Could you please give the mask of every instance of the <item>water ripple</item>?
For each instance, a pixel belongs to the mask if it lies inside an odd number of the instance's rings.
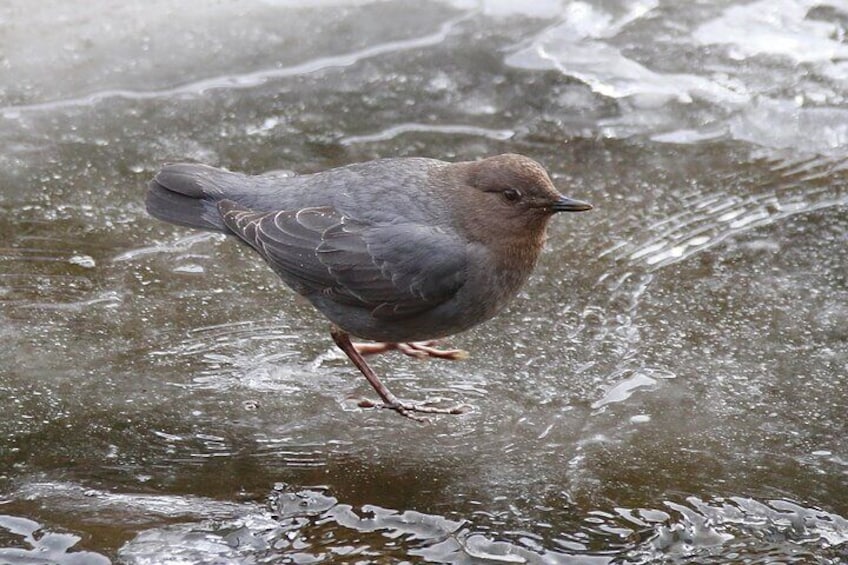
[[[285,362],[298,357],[300,353],[293,347],[302,338],[283,322],[275,319],[249,320],[194,328],[185,335],[166,340],[167,347],[150,351],[151,356],[163,358],[171,363],[180,363],[176,358],[189,357],[201,359],[204,366],[193,374],[191,388],[216,390],[220,391],[241,388],[287,394],[292,394],[304,389],[303,372],[300,363],[293,361],[291,366]],[[265,342],[279,345],[272,351],[266,351]]]
[[[618,244],[602,252],[602,256],[612,254],[614,258],[633,266],[641,266],[649,271],[654,271],[686,259],[731,237],[784,220],[794,215],[848,204],[848,195],[845,184],[833,183],[826,186],[809,186],[814,180],[833,177],[834,173],[844,170],[848,161],[811,160],[800,164],[792,163],[774,167],[773,171],[781,177],[777,183],[758,194],[746,196],[727,194],[702,194],[689,201],[683,211],[649,225],[647,231],[653,235],[642,242]]]

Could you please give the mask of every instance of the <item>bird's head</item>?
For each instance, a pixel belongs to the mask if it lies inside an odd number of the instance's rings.
[[[558,192],[544,168],[534,160],[518,154],[503,154],[477,161],[459,164],[465,178],[460,189],[463,205],[459,213],[468,216],[462,222],[466,230],[479,238],[488,239],[492,238],[542,240],[548,220],[557,212],[574,212],[591,210],[592,204],[567,197]]]

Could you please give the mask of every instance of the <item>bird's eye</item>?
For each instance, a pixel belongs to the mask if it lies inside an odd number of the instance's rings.
[[[502,192],[503,198],[510,202],[516,202],[521,199],[521,194],[517,189],[508,188]]]

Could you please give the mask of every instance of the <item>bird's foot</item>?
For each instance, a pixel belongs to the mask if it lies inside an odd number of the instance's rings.
[[[410,403],[399,400],[380,380],[365,360],[361,351],[351,342],[349,334],[334,325],[331,330],[331,335],[336,344],[350,359],[363,375],[382,400],[382,404],[366,400],[359,402],[359,407],[380,407],[394,410],[403,416],[421,422],[429,422],[427,418],[418,414],[460,414],[472,409],[467,404],[453,407],[436,406],[437,399],[422,403]],[[399,349],[398,345],[414,345],[412,344],[372,344],[372,354],[393,349]],[[429,344],[415,344],[413,349],[420,350],[425,355],[431,355],[426,350],[432,350],[444,354],[441,350],[436,350]],[[379,349],[374,351],[374,347]]]
[[[420,359],[424,359],[430,357],[451,360],[459,360],[467,358],[468,354],[465,350],[457,349],[441,349],[434,346],[439,342],[436,340],[421,342],[408,342],[394,343],[390,342],[356,343],[352,344],[361,355],[373,355],[395,350],[399,351],[406,355]]]
[[[358,402],[359,408],[378,408],[394,410],[404,417],[420,422],[427,423],[431,422],[428,418],[419,414],[449,414],[456,415],[469,412],[472,408],[469,404],[460,404],[452,406],[439,406],[435,404],[441,399],[419,403],[405,402],[395,398],[390,402],[376,402],[369,399],[363,399]]]

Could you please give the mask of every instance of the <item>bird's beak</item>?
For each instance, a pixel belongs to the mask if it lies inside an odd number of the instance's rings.
[[[593,207],[590,203],[574,199],[562,195],[552,206],[552,210],[555,212],[576,212],[591,210]]]

